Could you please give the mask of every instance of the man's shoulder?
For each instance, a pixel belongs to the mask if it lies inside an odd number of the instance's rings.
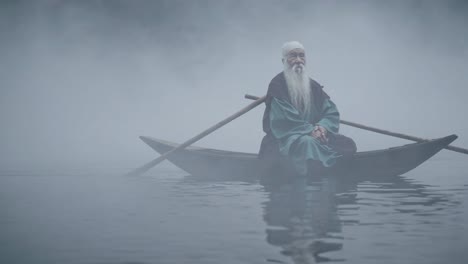
[[[285,78],[283,72],[280,72],[270,81],[267,94],[271,96],[278,97],[282,97],[286,96],[287,93],[286,84]]]
[[[280,87],[285,85],[286,83],[285,79],[284,74],[285,73],[281,72],[277,74],[277,75],[273,77],[269,84],[269,88],[274,87]]]
[[[318,88],[323,89],[323,85],[322,85],[317,81],[311,78],[309,78],[311,87],[316,88]]]
[[[272,78],[271,82],[279,81],[281,80],[285,80],[284,73],[283,71],[279,73]]]
[[[320,84],[320,83],[315,80],[311,78],[309,78],[310,82],[310,86],[314,94],[321,96],[319,97],[325,99],[330,99],[330,97],[323,89],[324,86]]]
[[[270,83],[268,86],[268,90],[281,88],[282,87],[286,85],[286,80],[284,77],[284,76],[283,72],[281,72],[276,75],[276,76],[271,79]]]

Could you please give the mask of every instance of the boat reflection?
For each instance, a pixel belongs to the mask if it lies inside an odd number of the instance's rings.
[[[289,183],[279,184],[264,184],[265,189],[268,194],[268,198],[264,205],[264,219],[267,225],[266,234],[266,241],[270,244],[281,248],[281,253],[291,258],[294,263],[304,264],[330,261],[334,262],[345,261],[343,259],[328,257],[323,253],[342,250],[344,242],[342,231],[342,225],[352,225],[369,224],[368,219],[362,224],[357,211],[375,210],[381,206],[380,212],[383,216],[398,213],[423,214],[440,213],[440,209],[451,205],[449,194],[430,191],[426,185],[416,183],[399,176],[381,178],[365,177],[356,177],[345,179],[339,179],[331,177],[313,181],[302,179],[295,179]],[[386,220],[376,219],[374,224],[384,224]],[[278,260],[270,260],[271,262],[284,263]]]

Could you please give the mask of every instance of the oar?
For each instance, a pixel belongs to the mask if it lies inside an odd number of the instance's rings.
[[[190,139],[171,150],[165,153],[159,157],[147,163],[142,166],[131,171],[126,175],[138,175],[142,174],[166,159],[168,156],[177,151],[185,148],[199,140],[218,129],[223,126],[254,108],[264,102],[267,96],[262,96],[264,97],[254,99],[255,101],[232,115],[223,120],[211,127],[202,132],[196,136]]]
[[[348,121],[342,120],[340,120],[340,123],[350,126],[370,131],[378,133],[395,137],[409,140],[417,142],[423,142],[428,141],[430,140],[403,134],[389,131],[376,128],[367,126],[360,124]],[[464,154],[468,154],[468,149],[466,149],[459,147],[452,146],[448,146],[444,148],[446,149]],[[259,97],[247,94],[246,93],[245,98],[255,100],[257,100]]]

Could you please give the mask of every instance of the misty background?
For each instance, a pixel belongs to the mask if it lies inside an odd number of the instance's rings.
[[[461,136],[453,145],[468,147],[468,126],[466,122],[468,87],[468,4],[464,1],[236,1],[218,0],[182,1],[1,1],[0,6],[0,169],[39,169],[95,167],[134,168],[158,155],[139,140],[138,136],[145,135],[177,142],[183,142],[247,105],[250,101],[243,98],[245,93],[265,95],[269,81],[282,70],[281,47],[285,41],[298,40],[306,47],[308,74],[322,84],[340,110],[342,119],[425,138],[435,138],[454,133]],[[263,135],[261,123],[264,107],[260,106],[203,139],[194,145],[256,153]],[[359,150],[369,150],[409,143],[410,142],[342,126],[341,132],[355,139]],[[445,151],[437,156],[458,157],[462,156]]]

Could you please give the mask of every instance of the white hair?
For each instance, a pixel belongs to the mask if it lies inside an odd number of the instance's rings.
[[[293,50],[296,49],[300,49],[305,50],[304,46],[299,42],[297,41],[291,41],[283,44],[282,49],[282,57],[285,58],[286,58],[288,53]]]

